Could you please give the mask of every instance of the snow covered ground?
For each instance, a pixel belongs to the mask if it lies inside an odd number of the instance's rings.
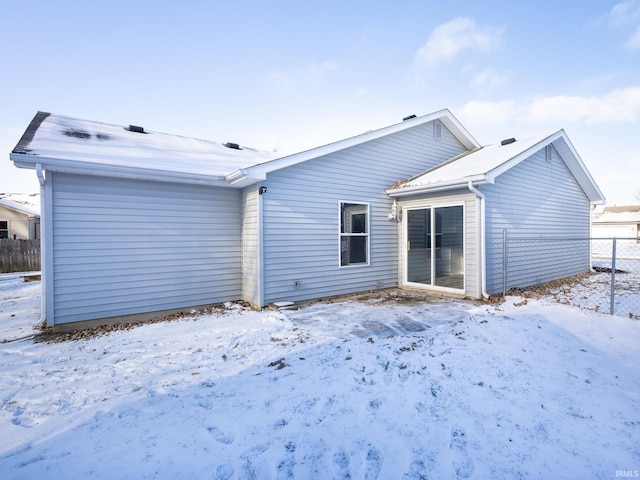
[[[232,303],[217,313],[140,326],[82,340],[40,344],[27,337],[39,318],[39,283],[23,283],[19,275],[0,275],[0,339],[15,341],[0,344],[0,479],[66,478],[120,479],[167,478],[213,479],[328,478],[344,479],[497,478],[612,479],[639,475],[640,457],[640,321],[557,303],[551,296],[529,298],[510,296],[502,304],[484,304],[452,299],[431,299],[397,290],[367,298],[310,304],[297,310],[255,312]]]

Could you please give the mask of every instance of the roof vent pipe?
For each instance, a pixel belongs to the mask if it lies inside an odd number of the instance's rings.
[[[241,149],[239,145],[240,144],[228,142],[223,145],[226,147],[232,149],[241,150]]]
[[[140,126],[130,125],[129,126],[127,130],[128,130],[135,133],[145,133],[144,128]]]
[[[503,140],[502,139],[501,144],[502,146],[510,144],[516,142],[516,139],[514,138],[511,138]]]
[[[417,115],[413,114],[408,116],[407,116],[403,118],[403,121],[406,121],[417,117],[415,116]]]

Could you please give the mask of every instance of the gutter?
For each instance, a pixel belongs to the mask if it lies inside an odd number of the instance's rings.
[[[467,188],[469,183],[475,183],[476,185],[484,183],[493,183],[493,181],[486,178],[484,174],[480,175],[475,175],[468,180],[464,179],[430,184],[422,184],[410,186],[402,186],[395,188],[390,188],[385,191],[390,197],[400,197],[418,194],[419,193],[432,193],[450,190]]]
[[[144,168],[121,165],[112,165],[81,161],[60,159],[36,155],[29,155],[13,152],[9,156],[17,168],[35,169],[39,165],[49,171],[72,174],[91,175],[175,183],[192,184],[209,186],[230,187],[229,182],[222,176],[188,172],[179,172],[149,168]]]
[[[478,240],[479,254],[480,259],[479,263],[481,276],[481,290],[482,296],[486,299],[490,298],[489,294],[486,290],[486,234],[485,236],[486,228],[485,222],[486,202],[485,195],[474,186],[472,181],[469,181],[467,185],[469,190],[476,195],[476,197],[480,206],[477,216],[478,231],[480,232]]]
[[[266,175],[254,175],[250,174],[249,169],[239,169],[225,176],[224,179],[229,184],[227,185],[236,188],[243,188],[249,186],[254,185],[259,182],[266,180]]]

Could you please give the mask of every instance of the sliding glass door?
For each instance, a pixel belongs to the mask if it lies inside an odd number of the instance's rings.
[[[410,283],[454,289],[464,290],[464,210],[462,206],[449,206],[447,207],[432,207],[407,210],[406,221],[406,237],[407,241],[406,264],[406,282]]]

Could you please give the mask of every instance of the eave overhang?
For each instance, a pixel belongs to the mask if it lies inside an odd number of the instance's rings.
[[[390,197],[394,198],[422,194],[427,194],[445,191],[464,189],[468,189],[468,185],[470,180],[474,186],[477,186],[493,182],[484,175],[480,175],[476,176],[470,177],[449,182],[442,182],[430,184],[425,184],[403,187],[403,186],[387,189],[386,192]]]
[[[222,187],[231,187],[232,185],[223,177],[215,175],[207,175],[127,166],[103,165],[93,162],[84,162],[76,160],[69,160],[12,152],[9,157],[17,168],[35,169],[37,164],[42,165],[42,169],[46,171],[84,175],[96,175],[109,177],[177,183],[195,184]]]

